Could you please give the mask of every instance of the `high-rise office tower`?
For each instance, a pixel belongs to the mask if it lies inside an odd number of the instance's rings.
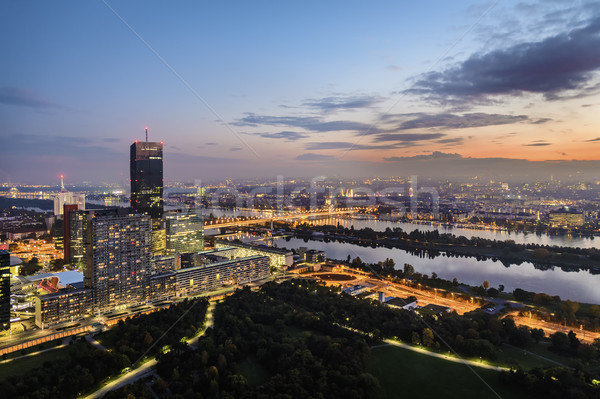
[[[203,218],[200,210],[192,209],[179,212],[169,212],[165,214],[166,232],[166,246],[168,254],[181,253],[197,252],[204,250],[203,231]]]
[[[163,142],[148,142],[148,131],[146,128],[146,142],[136,141],[130,146],[130,168],[131,190],[131,207],[138,213],[149,215],[152,220],[152,254],[157,256],[164,255],[166,250],[166,235],[162,218],[163,214]]]
[[[149,215],[153,219],[160,219],[163,215],[163,142],[135,141],[130,148],[130,168],[131,190],[131,207],[136,211],[140,213]]]
[[[10,329],[10,257],[9,252],[0,249],[0,330],[5,330]]]
[[[130,209],[117,208],[113,209],[90,211],[84,211],[86,218],[85,258],[87,263],[84,272],[84,285],[92,290],[94,311],[104,311],[112,309],[118,306],[140,303],[145,300],[145,287],[147,283],[151,254],[151,221],[149,216],[135,213]],[[83,211],[75,211],[70,214],[79,214]]]
[[[85,254],[85,245],[87,238],[87,218],[90,212],[83,210],[78,210],[76,206],[72,205],[66,205],[64,211],[64,226],[65,230],[64,235],[64,256],[65,262],[74,266],[82,266],[86,263]]]

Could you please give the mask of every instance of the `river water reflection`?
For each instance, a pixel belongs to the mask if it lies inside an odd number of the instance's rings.
[[[598,239],[568,235],[563,235],[551,236],[547,234],[541,234],[517,232],[511,232],[504,230],[488,230],[438,225],[440,224],[427,224],[404,222],[399,222],[371,219],[355,219],[348,217],[332,217],[323,219],[303,220],[314,225],[335,225],[339,224],[344,227],[349,228],[353,225],[355,229],[360,229],[368,227],[376,231],[383,231],[387,228],[400,228],[408,232],[412,231],[416,229],[423,231],[430,231],[437,230],[441,233],[449,233],[458,236],[464,236],[468,238],[475,237],[504,241],[505,240],[513,240],[519,244],[525,244],[530,243],[544,245],[553,245],[570,247],[591,248],[600,246],[600,236]],[[203,213],[207,215],[211,213],[219,217],[224,216],[228,217],[235,216],[249,216],[268,217],[272,214],[258,211],[224,211],[217,209],[205,209]]]
[[[543,292],[553,296],[558,295],[563,299],[569,299],[583,302],[600,304],[600,275],[592,275],[588,271],[572,272],[566,272],[557,267],[551,270],[538,270],[530,263],[505,267],[501,262],[489,260],[479,261],[474,258],[449,258],[442,255],[432,259],[411,254],[401,249],[391,249],[382,247],[374,248],[336,242],[326,242],[314,240],[305,241],[297,238],[280,238],[273,241],[279,247],[294,248],[305,247],[326,251],[328,258],[337,259],[346,259],[349,254],[353,258],[359,256],[365,263],[376,263],[387,258],[393,259],[397,268],[402,268],[405,263],[412,264],[417,272],[430,275],[435,272],[439,277],[450,280],[456,277],[459,281],[472,285],[481,285],[486,279],[493,288],[501,284],[505,285],[505,291],[511,291],[518,288],[536,292]]]

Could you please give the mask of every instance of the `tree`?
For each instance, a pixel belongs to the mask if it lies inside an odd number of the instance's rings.
[[[531,330],[531,335],[533,339],[534,339],[536,343],[539,343],[540,340],[543,339],[545,334],[543,329],[539,328],[535,328]]]
[[[150,347],[150,346],[153,342],[154,341],[152,335],[148,332],[146,332],[143,343],[145,347]]]
[[[566,313],[571,317],[574,317],[575,313],[579,310],[580,306],[578,302],[569,300],[566,300],[563,304],[563,308]]]
[[[413,266],[409,264],[405,263],[404,266],[404,275],[409,276],[413,275],[415,272],[415,270]]]
[[[498,288],[499,293],[500,292],[504,292],[505,286],[502,284],[500,284]]]
[[[572,349],[576,349],[578,348],[580,344],[580,340],[576,337],[576,333],[574,333],[571,329],[568,334],[567,336],[569,341],[569,344]]]
[[[424,346],[429,347],[433,347],[434,343],[434,334],[432,330],[428,328],[425,328],[422,333],[422,342]]]
[[[420,337],[418,332],[414,331],[412,333],[412,340],[411,340],[413,345],[420,345],[421,343]]]
[[[534,258],[539,259],[545,259],[549,257],[550,256],[550,252],[547,249],[543,248],[536,248],[533,252],[533,254]]]
[[[569,339],[566,334],[565,334],[561,332],[557,332],[549,336],[551,337],[550,338],[551,342],[551,347],[558,351],[567,351],[569,348],[569,343],[570,345]]]
[[[488,289],[490,285],[488,281],[486,280],[483,281],[483,286],[486,290]]]
[[[588,313],[589,311],[590,316],[596,318],[600,318],[600,306],[596,305],[590,305]]]

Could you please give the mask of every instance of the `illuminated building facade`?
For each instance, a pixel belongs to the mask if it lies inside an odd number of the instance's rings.
[[[54,197],[54,216],[64,215],[64,205],[77,205],[77,209],[85,210],[85,193],[61,192]]]
[[[293,252],[263,245],[256,245],[233,241],[215,241],[215,248],[224,248],[231,247],[236,249],[233,257],[238,258],[257,255],[270,257],[270,266],[272,267],[280,269],[285,269],[293,264]]]
[[[0,330],[5,330],[10,329],[10,255],[8,251],[4,250],[0,250]]]
[[[84,284],[86,288],[91,288],[93,295],[93,306],[95,311],[106,311],[119,306],[139,303],[145,301],[145,287],[150,266],[151,252],[150,242],[151,238],[151,222],[149,216],[135,213],[130,209],[119,208],[97,211],[88,211],[87,220],[87,239],[85,245],[86,268],[84,270]]]
[[[64,258],[66,262],[72,265],[82,265],[86,262],[85,255],[85,243],[87,239],[87,229],[88,225],[87,220],[90,212],[85,210],[71,209],[69,207],[65,207],[64,223],[65,227],[64,252]]]
[[[551,212],[549,214],[549,222],[552,227],[578,227],[583,225],[585,220],[583,213],[570,209],[565,207],[565,208]]]
[[[92,300],[92,289],[79,289],[67,288],[51,294],[34,297],[35,313],[35,322],[38,327],[44,328],[57,323],[68,321],[73,321],[83,316],[91,310]]]
[[[180,269],[173,272],[175,276],[176,290],[177,295],[185,296],[194,294],[205,291],[209,291],[217,289],[224,285],[245,284],[269,277],[270,273],[270,259],[266,256],[252,256],[241,258]]]
[[[166,234],[166,248],[168,254],[197,252],[204,250],[203,229],[203,220],[201,211],[192,209],[180,212],[170,212],[165,214]]]

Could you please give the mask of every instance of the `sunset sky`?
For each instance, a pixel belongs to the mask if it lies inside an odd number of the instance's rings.
[[[448,173],[482,167],[498,168],[499,157],[518,174],[522,168],[567,167],[600,175],[600,161],[600,156],[600,2],[582,1],[547,1],[291,2],[174,2],[109,0],[105,1],[61,1],[1,2],[0,11],[2,62],[0,66],[0,182],[54,183],[62,172],[69,181],[128,182],[128,148],[134,139],[143,139],[145,126],[149,126],[151,140],[165,142],[165,179],[174,180],[283,176],[433,174],[436,168]]]

